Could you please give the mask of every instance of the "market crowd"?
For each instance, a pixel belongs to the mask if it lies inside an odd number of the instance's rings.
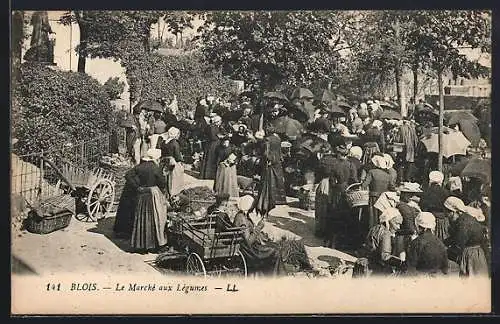
[[[270,212],[278,205],[287,205],[287,196],[297,196],[299,192],[313,207],[315,215],[315,235],[323,240],[324,246],[353,252],[359,259],[355,274],[361,276],[368,274],[379,275],[406,274],[447,275],[452,265],[458,267],[461,276],[490,275],[490,181],[487,176],[464,176],[463,169],[476,160],[470,147],[484,148],[484,140],[467,137],[470,145],[444,158],[444,169],[439,172],[437,154],[424,143],[436,133],[436,115],[431,106],[420,100],[418,104],[410,105],[406,116],[400,116],[398,105],[389,98],[372,98],[350,104],[341,96],[334,97],[327,89],[317,97],[306,88],[297,88],[289,98],[279,92],[268,92],[258,99],[248,92],[226,103],[212,95],[200,99],[193,112],[180,118],[176,102],[153,102],[135,105],[131,118],[123,125],[127,130],[127,151],[136,165],[126,174],[127,184],[121,196],[114,232],[129,238],[133,249],[158,251],[169,246],[165,229],[168,225],[167,209],[183,188],[184,168],[189,163],[198,171],[200,178],[213,180],[217,201],[209,213],[219,213],[226,223],[245,227],[246,253],[254,260],[275,258],[274,247],[259,236]],[[462,120],[448,120],[446,134],[462,133],[468,135]],[[237,202],[240,212],[232,220],[224,211],[223,205],[232,200]],[[255,225],[249,215],[254,211],[262,220]]]

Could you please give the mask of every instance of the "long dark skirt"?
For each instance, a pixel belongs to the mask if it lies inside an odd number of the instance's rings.
[[[256,211],[263,215],[267,214],[271,210],[277,205],[286,204],[286,198],[284,186],[283,169],[282,171],[281,165],[277,166],[271,166],[273,165],[265,167],[255,207]]]
[[[240,250],[244,257],[248,265],[249,272],[253,272],[260,271],[266,274],[276,274],[280,273],[281,267],[281,259],[280,254],[279,247],[276,243],[272,242],[266,242],[266,245],[263,245],[257,242],[256,242],[250,246],[244,241],[240,246]]]
[[[137,200],[137,194],[135,188],[126,183],[123,189],[120,199],[116,215],[115,222],[113,230],[117,234],[123,235],[128,238],[131,236],[134,222],[135,214],[135,208]]]
[[[200,175],[202,179],[215,179],[216,175],[217,167],[217,148],[219,144],[219,141],[211,141],[208,145],[204,152],[203,160],[202,162]]]
[[[166,244],[167,240],[165,233],[165,228],[167,221],[167,211],[165,197],[158,187],[151,187],[149,191],[138,194],[137,204],[135,210],[135,218],[131,241],[131,248],[138,250],[154,250]]]
[[[475,246],[473,247],[466,247],[463,251],[458,261],[460,269],[459,275],[462,277],[479,276],[489,276],[489,269],[484,251],[480,246]]]
[[[329,211],[330,200],[328,195],[320,192],[319,187],[316,192],[315,201],[315,236],[325,239],[327,238],[326,236],[327,220],[330,210]]]
[[[368,227],[369,229],[378,224],[379,222],[380,211],[376,208],[374,206],[377,201],[379,197],[377,196],[370,196],[369,199],[368,218]]]
[[[436,226],[435,235],[443,241],[450,237],[449,232],[450,223],[448,217],[444,216],[446,217],[436,217]]]

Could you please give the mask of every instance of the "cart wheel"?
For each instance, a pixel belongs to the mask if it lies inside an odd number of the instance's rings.
[[[93,188],[89,192],[87,200],[87,210],[89,218],[93,221],[97,221],[98,219],[105,218],[111,209],[114,203],[115,191],[114,184],[110,180],[104,179],[95,184]]]
[[[235,257],[239,257],[238,259],[241,261],[239,265],[239,273],[240,273],[246,278],[248,273],[247,272],[247,265],[246,260],[242,253],[239,250],[237,253],[236,251]]]
[[[203,262],[200,256],[196,253],[191,253],[188,257],[186,267],[186,272],[189,274],[196,276],[201,276],[205,277],[207,276],[205,267]]]

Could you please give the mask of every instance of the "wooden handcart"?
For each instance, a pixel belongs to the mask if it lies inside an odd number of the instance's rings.
[[[77,211],[75,216],[78,220],[87,222],[91,221],[93,222],[106,217],[112,208],[114,203],[115,195],[115,183],[114,176],[100,168],[96,168],[91,170],[75,166],[69,162],[65,161],[62,162],[62,167],[58,168],[52,161],[44,157],[43,160],[53,168],[62,183],[66,185],[66,189],[76,200]],[[79,207],[84,211],[79,213]]]
[[[240,244],[243,239],[243,227],[227,227],[222,231],[216,231],[216,216],[209,215],[208,217],[202,220],[196,220],[182,221],[178,226],[178,230],[183,243],[183,247],[187,254],[186,268],[186,272],[191,275],[204,277],[211,276],[219,277],[223,275],[247,276],[247,264],[245,259],[240,250]]]

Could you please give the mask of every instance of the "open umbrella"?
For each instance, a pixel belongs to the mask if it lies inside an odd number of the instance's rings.
[[[461,176],[466,177],[474,178],[478,178],[484,183],[489,183],[491,180],[491,160],[487,159],[473,158],[467,164],[461,173]]]
[[[390,119],[401,120],[402,118],[401,114],[398,112],[394,110],[389,109],[385,109],[382,113],[379,118],[382,119]]]
[[[320,95],[316,97],[316,101],[325,103],[329,103],[333,101],[334,101],[334,96],[332,92],[330,90],[326,89],[322,91]]]
[[[444,157],[448,158],[455,155],[466,155],[467,148],[471,145],[471,142],[464,136],[462,132],[458,131],[445,127],[443,131],[443,141],[442,145],[443,153],[442,151]],[[432,152],[439,153],[438,133],[437,128],[432,130],[431,134],[422,137],[420,141],[424,144],[428,152]]]
[[[279,117],[276,120],[272,121],[272,125],[274,126],[276,133],[284,135],[291,139],[295,138],[301,134],[303,130],[303,125],[299,121],[294,119],[287,116]]]
[[[310,154],[314,154],[322,152],[331,147],[329,142],[317,136],[310,134],[304,134],[301,138],[297,143],[298,149],[306,155]]]
[[[296,88],[292,93],[291,97],[292,101],[294,99],[300,99],[304,98],[313,99],[314,97],[314,95],[309,89],[305,88]]]
[[[140,102],[138,105],[140,108],[148,111],[159,112],[164,112],[164,109],[161,103],[155,100],[145,100],[147,101]]]
[[[459,124],[460,130],[464,135],[471,143],[472,147],[477,147],[480,141],[481,137],[481,133],[478,124],[471,120],[463,119],[465,120],[461,120],[457,123]]]
[[[456,112],[451,112],[446,114],[446,118],[448,126],[449,125],[453,125],[458,124],[463,120],[468,120],[473,122],[476,123],[478,122],[478,118],[477,118],[472,114],[470,112],[464,111],[454,111]]]
[[[353,108],[349,103],[346,103],[348,102],[342,99],[340,99],[335,101],[336,105],[344,109],[349,110]]]
[[[346,113],[334,100],[327,105],[323,108],[333,117],[347,116],[346,115]]]
[[[280,92],[266,92],[263,97],[266,98],[272,99],[276,99],[284,101],[288,101],[288,99],[285,95]]]

